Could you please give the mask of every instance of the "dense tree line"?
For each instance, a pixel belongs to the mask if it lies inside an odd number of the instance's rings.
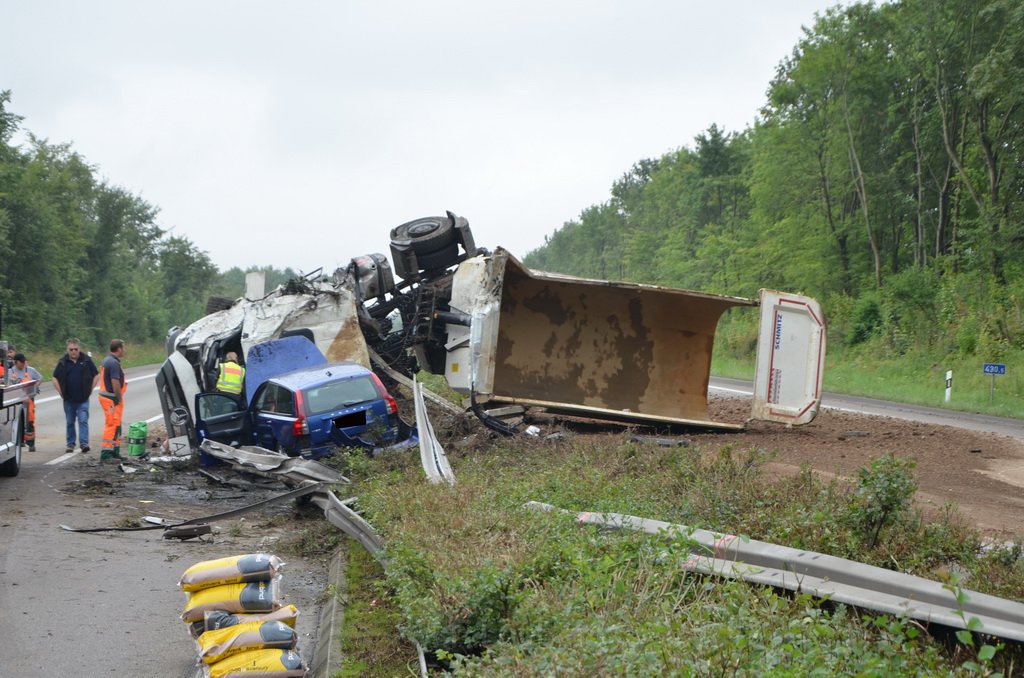
[[[113,335],[143,341],[163,339],[169,326],[201,315],[208,292],[219,274],[208,256],[185,237],[169,235],[155,223],[158,210],[137,196],[96,176],[96,170],[68,144],[52,144],[29,133],[27,145],[13,145],[13,138],[23,119],[9,110],[11,92],[0,93],[0,301],[3,305],[4,338],[20,346],[61,349],[65,337],[76,336],[94,346],[103,346]]]
[[[690,146],[636,164],[612,186],[610,200],[586,209],[525,258],[532,267],[591,277],[617,278],[752,297],[760,286],[801,291],[825,301],[835,336],[850,344],[873,339],[901,351],[911,346],[995,357],[1008,348],[1024,348],[1024,5],[1017,0],[905,0],[885,5],[857,4],[834,8],[817,17],[787,59],[779,65],[759,118],[745,131],[731,134],[713,125]]]
[[[64,339],[75,335],[93,347],[103,347],[114,335],[134,341],[163,341],[169,326],[186,324],[203,315],[210,294],[234,297],[243,294],[245,272],[236,267],[220,274],[207,253],[198,249],[187,237],[171,235],[156,224],[158,209],[122,188],[97,178],[96,170],[68,144],[52,144],[27,132],[27,144],[13,145],[23,119],[10,110],[11,91],[0,91],[0,300],[2,304],[4,339],[29,350],[43,347],[62,352]],[[257,269],[265,271],[268,290],[296,274],[290,269],[279,270],[269,266]]]

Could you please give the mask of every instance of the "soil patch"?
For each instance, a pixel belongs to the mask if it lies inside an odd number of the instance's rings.
[[[959,428],[825,409],[808,426],[794,427],[766,422],[750,422],[745,431],[734,433],[702,433],[686,436],[693,443],[713,452],[729,444],[736,449],[759,449],[772,454],[771,468],[780,473],[795,473],[805,465],[817,472],[853,479],[857,470],[875,458],[889,453],[916,461],[915,476],[919,484],[917,499],[928,513],[951,503],[977,528],[1000,538],[1024,537],[1024,442],[1008,436],[977,432]],[[740,423],[750,410],[749,399],[713,397],[709,399],[709,410],[716,420]]]

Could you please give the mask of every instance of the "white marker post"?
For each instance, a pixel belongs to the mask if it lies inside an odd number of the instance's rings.
[[[951,400],[951,391],[952,377],[953,373],[952,370],[946,372],[945,403],[949,403]]]

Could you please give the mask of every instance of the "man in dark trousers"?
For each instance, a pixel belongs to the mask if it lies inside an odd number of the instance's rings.
[[[53,385],[63,401],[66,423],[66,453],[72,453],[75,447],[75,422],[78,421],[78,441],[82,453],[89,452],[89,398],[99,379],[99,373],[92,359],[81,351],[80,342],[73,338],[66,342],[67,354],[58,361],[53,373]]]

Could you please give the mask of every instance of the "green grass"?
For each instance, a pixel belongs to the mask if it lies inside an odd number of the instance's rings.
[[[356,542],[349,540],[346,548],[347,558],[346,579],[350,585],[346,593],[344,621],[341,638],[343,662],[342,668],[334,673],[333,678],[363,677],[370,678],[390,678],[394,676],[415,675],[414,668],[418,661],[415,648],[395,631],[401,620],[384,586],[384,575],[381,566]]]
[[[998,552],[982,552],[979,536],[951,509],[933,524],[900,499],[912,490],[907,467],[879,462],[863,472],[861,493],[854,484],[822,480],[809,471],[784,479],[761,471],[769,456],[762,451],[725,449],[716,455],[685,447],[667,448],[630,443],[626,434],[559,442],[499,439],[452,460],[459,478],[457,487],[425,484],[415,455],[389,455],[352,470],[363,513],[384,536],[389,562],[385,579],[387,591],[402,635],[438,652],[440,664],[456,676],[729,675],[956,675],[976,656],[974,647],[925,634],[917,624],[755,586],[687,573],[683,566],[692,545],[649,535],[581,528],[565,517],[524,510],[525,501],[537,500],[567,509],[629,513],[824,552],[935,579],[951,571],[964,572],[966,587],[1024,600],[1024,565],[1018,544]],[[1024,659],[1020,645],[1009,644],[982,668],[1012,672]],[[891,495],[882,505],[871,503],[881,487]]]

